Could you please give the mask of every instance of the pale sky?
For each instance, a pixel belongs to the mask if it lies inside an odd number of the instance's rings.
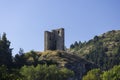
[[[46,30],[50,30],[60,28],[62,27],[65,28],[65,43],[66,47],[68,47],[73,43],[76,41],[87,41],[91,39],[96,35],[99,35],[106,32],[110,30],[120,30],[120,0],[0,0],[0,35],[4,32],[6,32],[8,40],[10,40],[11,43],[11,47],[14,48],[13,53],[13,55],[19,52],[19,48],[23,48],[25,52],[27,52],[31,50],[39,51],[43,51],[44,49],[44,31]]]

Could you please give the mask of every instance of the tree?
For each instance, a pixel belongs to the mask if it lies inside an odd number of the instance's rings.
[[[5,66],[3,65],[1,66],[0,67],[0,80],[22,80],[21,76],[17,70],[11,70],[11,72],[7,70],[9,69]]]
[[[102,72],[102,71],[99,70],[101,69],[93,69],[88,72],[87,75],[83,76],[83,80],[120,80],[120,65],[116,66],[115,66],[111,69],[107,71]]]
[[[7,68],[3,65],[1,66],[0,67],[0,80],[4,80],[7,79],[8,75]]]
[[[0,65],[7,65],[5,66],[10,67],[12,63],[12,49],[10,47],[10,42],[11,41],[7,40],[6,33],[3,33],[2,38],[0,41]]]
[[[83,79],[81,80],[101,80],[100,74],[101,76],[102,72],[99,70],[101,69],[92,69],[94,70],[90,70],[87,74],[88,75],[83,76]]]
[[[24,76],[24,80],[66,80],[70,77],[73,76],[73,71],[69,70],[65,68],[59,69],[57,66],[53,65],[48,66],[46,65],[37,65],[36,67],[32,66],[24,66],[21,68],[20,73]]]
[[[19,55],[21,54],[16,54],[14,58],[15,63],[14,61],[15,65],[16,68],[20,68],[25,65],[26,65],[27,62],[25,61],[27,60],[24,54]]]
[[[15,69],[16,68],[20,68],[24,65],[26,65],[26,60],[27,60],[25,56],[24,51],[21,47],[19,50],[19,53],[15,55],[14,60]]]
[[[74,46],[77,47],[79,46],[78,42],[76,41],[75,40]]]
[[[24,53],[24,49],[20,48],[19,51],[19,55],[23,55]]]
[[[82,46],[82,42],[80,40],[79,42],[78,45],[79,43],[79,48],[83,47]]]
[[[70,46],[70,49],[76,48],[75,47],[72,43]]]
[[[99,37],[97,36],[94,37],[94,42],[97,42],[99,39]]]
[[[39,57],[41,56],[39,55],[34,51],[33,50],[30,52],[34,62],[33,65],[36,66],[37,66]]]
[[[120,80],[120,64],[119,66],[115,66],[110,70],[104,72],[102,76],[102,80]]]

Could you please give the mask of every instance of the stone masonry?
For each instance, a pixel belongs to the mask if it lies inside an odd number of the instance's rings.
[[[47,50],[64,50],[64,28],[59,28],[61,29],[57,29],[50,31],[52,32],[46,31],[44,33],[44,48],[45,52]]]

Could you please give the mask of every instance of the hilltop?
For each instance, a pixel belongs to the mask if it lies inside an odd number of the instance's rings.
[[[89,54],[91,50],[95,50],[97,46],[98,47],[101,47],[105,49],[106,50],[106,54],[108,55],[112,54],[112,55],[116,54],[115,50],[116,52],[116,48],[118,48],[120,44],[120,30],[114,31],[116,30],[111,30],[113,31],[109,31],[99,36],[96,36],[92,39],[87,42],[84,42],[80,44],[80,46],[74,46],[76,47],[72,49],[71,47],[71,51],[75,52],[82,56],[86,54]],[[80,47],[81,45],[83,47]]]
[[[95,64],[91,62],[81,58],[78,56],[71,53],[67,53],[66,51],[53,51],[37,52],[32,51],[27,53],[26,53],[24,57],[26,58],[28,63],[26,64],[29,65],[27,64],[31,65],[37,62],[37,64],[47,64],[49,65],[54,64],[58,66],[59,68],[63,68],[65,67],[73,71],[74,71],[75,74],[74,78],[77,79],[81,79],[84,74],[88,71],[98,66],[96,65]]]

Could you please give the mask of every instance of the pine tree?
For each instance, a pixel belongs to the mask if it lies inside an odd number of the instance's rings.
[[[11,41],[7,40],[6,33],[3,33],[2,37],[0,41],[0,65],[7,65],[5,66],[10,67],[12,64],[12,49],[10,47],[10,42]]]

